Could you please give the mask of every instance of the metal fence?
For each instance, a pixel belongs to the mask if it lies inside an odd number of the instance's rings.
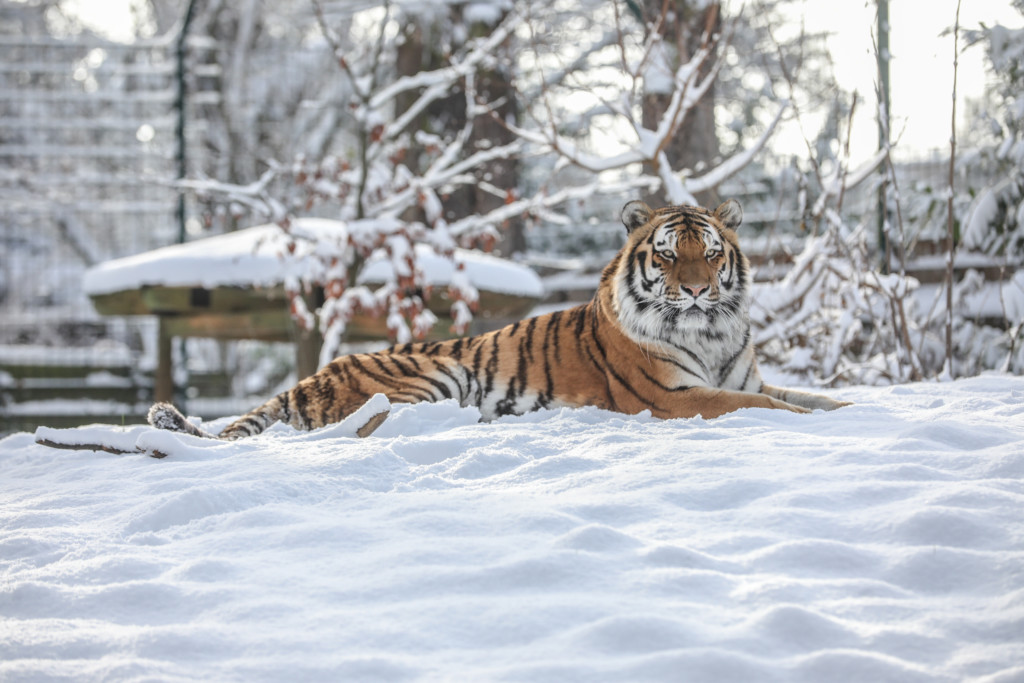
[[[80,284],[84,271],[93,264],[171,243],[177,238],[176,145],[176,68],[173,45],[163,40],[120,45],[92,37],[59,39],[48,36],[0,35],[0,421],[0,429],[30,426],[25,417],[34,413],[93,413],[104,418],[137,413],[136,403],[145,400],[147,359],[152,323],[138,319],[102,319],[95,313]],[[92,404],[62,405],[67,398],[90,396]]]
[[[51,279],[78,277],[76,270],[109,258],[141,251],[174,239],[176,194],[170,183],[174,180],[175,65],[166,43],[124,45],[85,40],[0,36],[0,225],[6,281],[2,305],[5,313],[57,304],[87,311],[79,287],[61,287]]]

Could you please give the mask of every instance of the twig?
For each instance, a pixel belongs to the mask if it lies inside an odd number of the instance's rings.
[[[956,143],[956,104],[959,40],[959,19],[962,0],[958,0],[957,5],[954,32],[953,80],[950,149],[947,204],[947,224],[946,247],[947,256],[945,280],[946,288],[946,348],[945,373],[949,378],[953,378],[953,284],[954,262],[954,219],[953,215]]]

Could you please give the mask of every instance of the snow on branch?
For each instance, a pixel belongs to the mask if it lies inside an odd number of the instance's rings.
[[[846,191],[857,186],[873,174],[885,163],[891,152],[890,147],[884,147],[878,151],[871,157],[852,172],[847,172],[845,163],[838,164],[835,170],[829,177],[822,179],[822,192],[816,200],[811,212],[814,217],[819,218],[825,215],[829,202],[840,196]]]
[[[649,156],[653,156],[664,147],[680,128],[688,113],[707,93],[717,76],[721,67],[721,61],[714,61],[708,74],[695,87],[693,83],[701,69],[713,57],[709,47],[705,46],[698,50],[690,60],[678,68],[672,80],[671,99],[657,127],[647,139],[656,142],[657,146],[656,150],[645,150]]]
[[[510,158],[520,154],[524,146],[522,141],[515,141],[510,144],[479,151],[464,159],[446,158],[439,157],[423,175],[409,180],[409,186],[396,193],[380,206],[381,215],[396,215],[405,210],[416,196],[427,190],[435,190],[444,185],[466,185],[476,183],[475,177],[467,173],[492,161]]]
[[[762,150],[774,132],[778,124],[790,104],[786,101],[779,104],[777,113],[757,141],[746,149],[723,162],[706,174],[688,181],[686,186],[689,191],[697,193],[716,187],[740,171],[751,163],[756,155]]]
[[[175,183],[180,189],[190,191],[205,199],[216,198],[223,203],[234,203],[245,207],[248,211],[262,219],[278,222],[285,220],[288,214],[288,208],[276,196],[271,189],[272,182],[284,171],[279,165],[273,164],[256,182],[242,185],[208,179],[181,179]]]
[[[710,166],[697,178],[667,150],[685,130],[684,126],[697,107],[707,107],[710,94],[723,69],[723,53],[733,33],[723,36],[703,24],[700,45],[690,54],[674,54],[681,47],[659,33],[665,22],[677,20],[672,17],[659,17],[650,25],[637,26],[614,9],[615,30],[595,31],[595,38],[576,51],[553,48],[536,39],[530,45],[530,64],[537,65],[526,81],[539,84],[519,89],[530,119],[508,124],[510,131],[529,144],[530,155],[555,159],[554,168],[574,167],[613,183],[623,173],[637,178],[636,186],[647,187],[670,203],[694,203],[694,195],[711,190],[749,165],[763,149],[788,107],[788,101],[778,101],[776,114],[766,122],[761,136],[723,161],[704,159],[701,164]],[[646,111],[647,99],[654,94],[665,100],[665,106],[649,124],[637,114]],[[607,75],[614,64],[618,74],[604,82],[599,79],[578,77],[589,69]],[[545,19],[547,28],[558,24],[558,10],[552,9]],[[596,138],[592,133],[599,129],[605,139]],[[547,69],[547,62],[566,65]]]
[[[493,59],[493,55],[499,46],[507,40],[523,19],[518,13],[512,12],[484,39],[473,41],[469,46],[468,52],[463,57],[453,57],[450,66],[400,77],[371,96],[367,102],[370,107],[376,109],[390,105],[399,95],[411,91],[417,91],[423,88],[431,89],[440,84],[452,84],[471,74],[484,63]]]

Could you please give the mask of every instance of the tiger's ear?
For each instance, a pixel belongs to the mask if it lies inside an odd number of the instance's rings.
[[[621,219],[627,230],[628,234],[647,223],[652,215],[653,211],[647,204],[639,200],[635,200],[627,203],[623,208],[621,212]]]
[[[715,210],[714,215],[726,228],[733,230],[741,224],[743,217],[743,211],[739,202],[735,199],[729,199],[723,203]]]

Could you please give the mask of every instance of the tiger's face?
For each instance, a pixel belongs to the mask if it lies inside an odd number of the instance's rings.
[[[676,206],[653,210],[641,201],[628,202],[622,210],[622,220],[628,231],[628,241],[617,261],[615,279],[618,315],[625,328],[639,337],[657,340],[670,339],[678,335],[695,332],[713,336],[731,326],[745,324],[749,287],[749,265],[739,248],[734,229],[742,222],[742,210],[737,200],[728,200],[712,212],[696,206]]]

